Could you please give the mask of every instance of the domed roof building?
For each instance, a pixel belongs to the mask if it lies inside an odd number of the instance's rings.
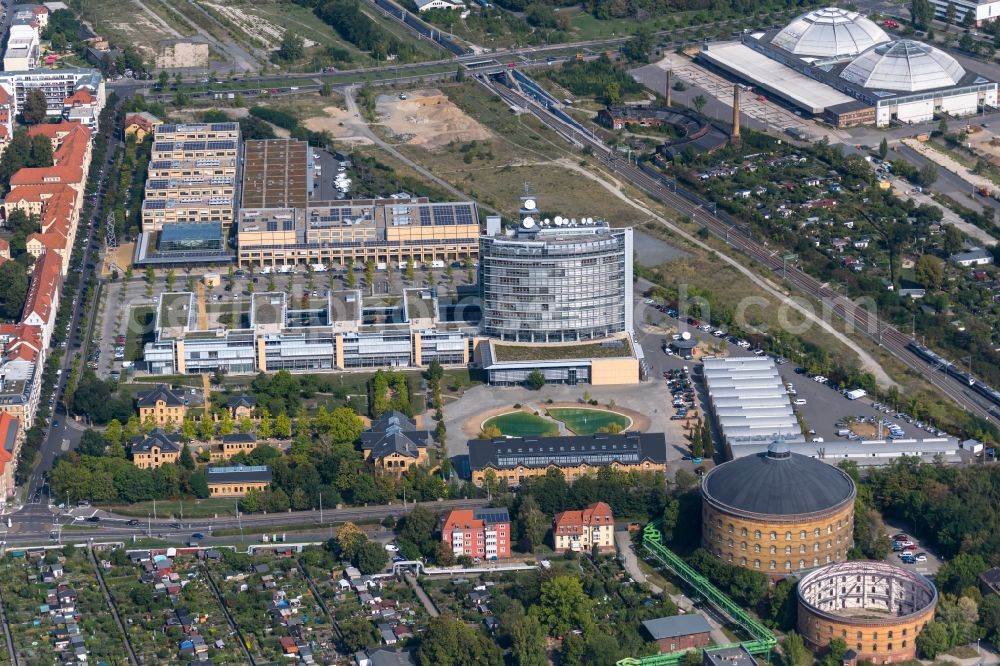
[[[881,44],[862,54],[845,67],[840,75],[844,80],[869,89],[914,92],[956,86],[965,75],[965,70],[953,57],[937,48],[924,43],[908,40],[900,40]]]
[[[814,10],[801,15],[792,21],[770,41],[773,45],[801,57],[838,58],[854,56],[878,44],[890,41],[890,37],[876,24],[858,13],[835,7],[827,7]]]
[[[845,560],[853,541],[853,519],[856,488],[852,478],[841,470],[814,458],[791,452],[787,443],[774,442],[765,454],[743,457],[716,467],[706,475],[701,488],[703,504],[703,546],[718,557],[732,564],[763,571],[775,576]]]

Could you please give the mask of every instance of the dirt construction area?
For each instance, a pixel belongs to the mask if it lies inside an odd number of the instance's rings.
[[[494,138],[490,131],[468,116],[437,89],[410,91],[404,101],[398,97],[380,96],[377,101],[376,109],[380,124],[406,143],[423,147],[429,150],[439,150],[453,142],[461,143],[478,140],[486,140]]]
[[[351,115],[350,111],[334,106],[330,106],[323,109],[325,115],[306,118],[303,122],[304,126],[311,131],[328,131],[336,139],[343,141],[367,145],[372,143],[371,139],[364,135],[364,124],[362,120]]]

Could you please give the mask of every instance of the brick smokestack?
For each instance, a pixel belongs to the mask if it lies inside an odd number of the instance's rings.
[[[667,68],[666,73],[665,96],[666,106],[669,107],[672,105],[672,70]]]
[[[731,141],[730,140],[731,145],[738,146],[740,143],[740,88],[738,84],[734,85],[733,94],[733,102],[732,106],[733,110],[732,126]]]

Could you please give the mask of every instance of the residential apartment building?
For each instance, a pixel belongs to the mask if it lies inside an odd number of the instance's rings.
[[[595,474],[602,466],[628,472],[665,472],[667,468],[666,440],[663,433],[647,433],[628,432],[619,434],[601,433],[561,437],[475,439],[468,442],[471,473],[474,482],[480,486],[488,473],[499,481],[504,481],[511,487],[519,486],[526,478],[544,476],[549,469],[559,469],[570,482],[582,476]]]
[[[507,508],[482,508],[472,509],[456,509],[448,513],[443,520],[441,527],[442,540],[449,546],[456,557],[465,556],[487,560],[503,559],[510,556],[511,522]]]
[[[553,518],[553,540],[556,551],[588,552],[596,546],[600,552],[609,552],[615,550],[614,537],[614,518],[610,506],[602,501],[588,505],[584,510],[559,512]]]
[[[0,506],[13,496],[15,487],[14,480],[14,473],[20,450],[20,445],[23,440],[23,431],[20,427],[20,421],[9,413],[3,411],[0,415]]]
[[[224,467],[208,467],[206,474],[210,497],[241,497],[252,490],[264,491],[271,482],[273,474],[268,466],[252,466],[239,465]]]
[[[125,115],[123,123],[123,135],[126,137],[134,137],[137,143],[143,142],[147,136],[153,134],[158,127],[164,122],[151,113],[145,112],[133,112]]]
[[[22,316],[22,325],[36,328],[40,334],[42,349],[48,348],[54,330],[59,301],[61,281],[60,269],[62,265],[60,256],[54,252],[46,252],[35,263]]]
[[[145,422],[150,419],[159,427],[164,427],[169,424],[178,425],[183,422],[187,412],[187,403],[183,396],[172,391],[166,385],[160,384],[150,391],[144,392],[137,395],[137,405],[140,421]]]
[[[6,413],[18,419],[27,431],[33,426],[38,407],[41,389],[41,370],[37,360],[41,357],[40,352],[33,351],[23,345],[19,350],[5,354],[4,358],[0,363],[0,413]],[[27,358],[21,356],[26,354]]]
[[[105,81],[99,71],[91,69],[35,69],[33,70],[9,70],[0,72],[0,87],[4,88],[13,100],[13,115],[17,115],[23,107],[29,90],[36,88],[41,90],[46,95],[48,115],[57,117],[63,114],[66,100],[79,90],[86,90],[94,96],[97,104],[96,108],[98,115],[106,103]]]
[[[133,463],[138,469],[155,469],[165,464],[176,463],[181,453],[180,438],[177,434],[169,434],[160,428],[155,428],[146,437],[140,436],[130,443],[130,452]]]
[[[273,267],[291,265],[320,264],[340,267],[363,264],[370,261],[383,268],[390,264],[398,267],[411,260],[417,265],[461,261],[478,256],[480,230],[477,209],[474,202],[432,203],[423,198],[401,198],[392,199],[354,200],[315,202],[304,208],[244,208],[240,210],[237,231],[238,259],[241,266]]]
[[[150,165],[142,209],[142,231],[146,233],[159,232],[165,225],[180,224],[219,223],[224,239],[235,216],[240,132],[238,123],[157,124],[140,117],[132,117],[135,126],[152,127],[154,134]]]

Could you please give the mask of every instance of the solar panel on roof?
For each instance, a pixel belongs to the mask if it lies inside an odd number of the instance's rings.
[[[424,226],[429,226],[432,224],[430,211],[428,207],[422,205],[419,209],[420,224]]]

